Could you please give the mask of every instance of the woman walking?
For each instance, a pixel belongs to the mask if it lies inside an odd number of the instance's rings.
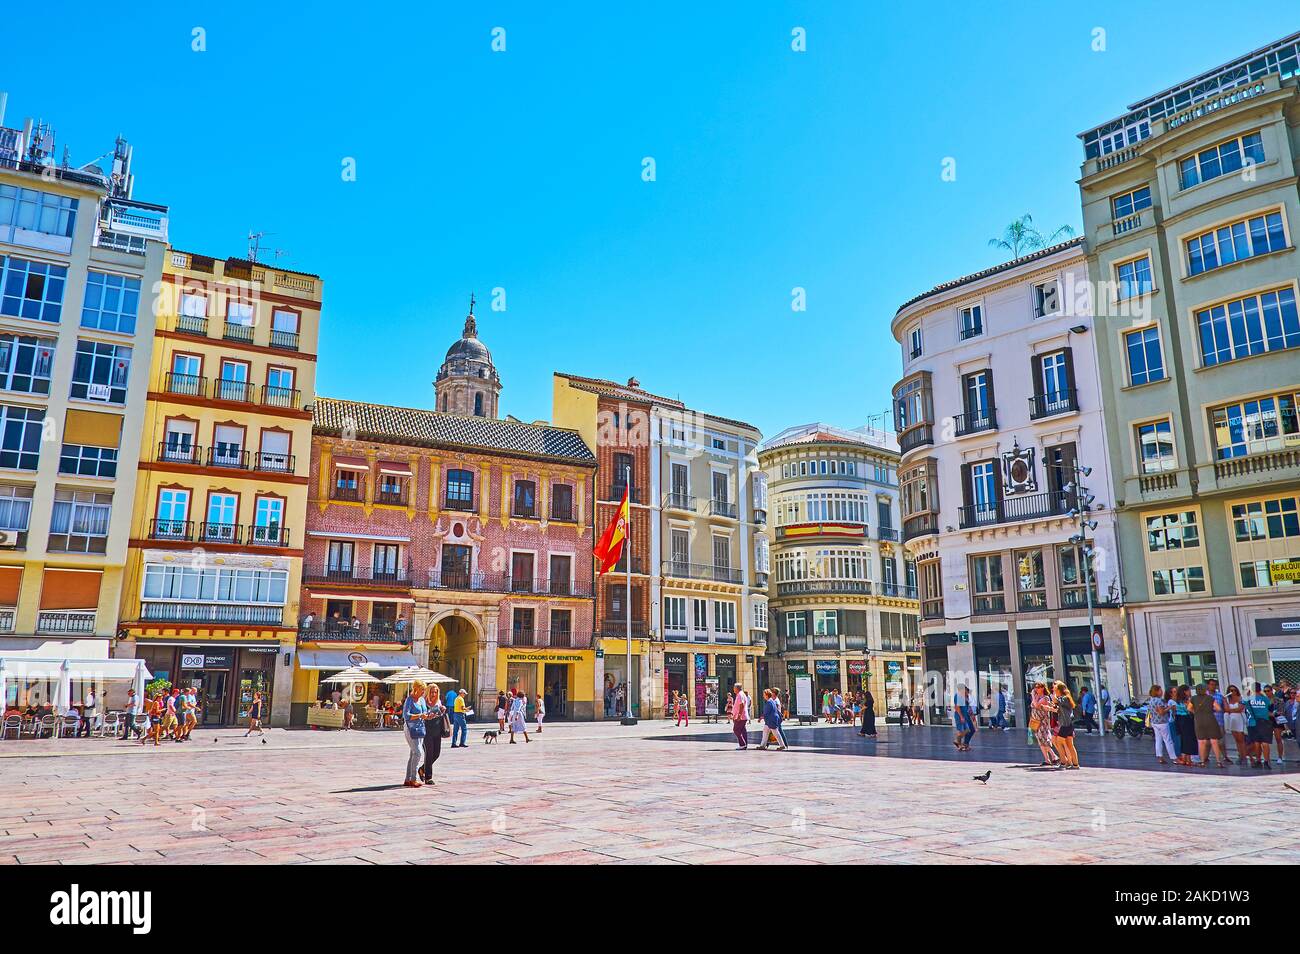
[[[1166,764],[1165,754],[1172,760],[1177,760],[1178,753],[1171,732],[1172,707],[1166,700],[1160,685],[1153,685],[1150,690],[1148,702],[1148,718],[1154,734],[1156,757],[1159,764]]]
[[[496,715],[500,732],[504,733],[506,729],[507,703],[507,697],[505,691],[499,691],[496,710]]]
[[[1194,721],[1190,705],[1190,686],[1180,686],[1175,689],[1174,700],[1174,732],[1178,742],[1180,754],[1178,763],[1189,767],[1195,763],[1191,760],[1198,750]]]
[[[517,744],[514,737],[517,731],[523,735],[526,743],[531,741],[526,730],[526,718],[527,696],[522,690],[516,690],[510,703],[508,716],[509,724],[509,744]]]
[[[1030,703],[1030,712],[1028,726],[1043,756],[1040,767],[1056,766],[1061,761],[1055,750],[1051,724],[1052,716],[1056,708],[1049,695],[1044,683],[1036,683],[1033,688]]]
[[[1237,761],[1245,765],[1249,757],[1249,744],[1246,737],[1247,727],[1245,712],[1245,705],[1238,687],[1234,685],[1228,687],[1224,708],[1224,731],[1232,736],[1235,745]],[[1231,760],[1224,758],[1230,765]],[[1224,746],[1226,755],[1226,740]]]
[[[684,726],[689,727],[689,706],[686,694],[682,692],[677,693],[676,714],[676,727]]]
[[[440,686],[434,685],[429,688],[426,702],[425,735],[423,747],[423,765],[419,772],[419,780],[430,785],[434,784],[432,775],[433,765],[439,758],[444,734],[450,735],[450,729],[447,725],[446,708],[440,699]]]
[[[542,694],[538,693],[536,699],[536,711],[535,715],[536,725],[536,733],[541,734],[543,727],[543,723],[546,712],[544,699]]]
[[[877,733],[875,722],[876,718],[874,706],[874,697],[868,689],[862,702],[862,725],[860,731],[860,735],[872,738],[876,737]]]
[[[409,748],[404,787],[421,788],[418,776],[423,754],[422,746],[426,732],[425,717],[427,713],[427,706],[424,700],[425,684],[420,681],[415,681],[409,694],[403,702],[402,711],[403,733]]]
[[[1209,766],[1208,756],[1211,749],[1215,755],[1217,768],[1225,765],[1221,742],[1223,731],[1216,718],[1217,703],[1208,692],[1205,683],[1197,684],[1195,695],[1191,701],[1194,731],[1197,741],[1200,766],[1204,768]]]
[[[245,735],[246,738],[255,731],[261,736],[265,735],[261,725],[263,717],[262,709],[263,709],[262,693],[259,691],[255,691],[248,713],[248,728]]]
[[[1054,686],[1057,721],[1054,741],[1063,769],[1079,769],[1080,765],[1074,738],[1074,714],[1076,706],[1070,691],[1064,682],[1057,681]]]
[[[958,751],[970,751],[970,743],[976,732],[976,728],[974,712],[971,704],[969,687],[963,686],[958,693],[954,695],[953,708],[954,744]]]

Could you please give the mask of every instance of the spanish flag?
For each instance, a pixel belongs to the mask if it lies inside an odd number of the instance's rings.
[[[616,565],[621,557],[628,530],[629,512],[629,489],[625,487],[625,492],[615,516],[594,547],[594,555],[599,564],[598,576],[603,575]]]

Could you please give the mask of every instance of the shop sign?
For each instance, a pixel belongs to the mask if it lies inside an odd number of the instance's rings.
[[[513,653],[507,652],[506,657],[507,662],[546,662],[559,663],[582,662],[583,656],[574,654],[548,653]]]
[[[815,660],[815,672],[819,675],[835,676],[839,674],[839,664],[838,660],[819,660]]]
[[[598,647],[595,651],[595,658],[603,659],[605,655],[604,650]]]
[[[868,663],[864,660],[849,660],[847,663],[847,671],[850,676],[859,676],[867,672],[868,668]]]
[[[1300,618],[1294,617],[1275,618],[1256,618],[1255,623],[1257,636],[1263,637],[1274,636],[1287,636],[1300,635]]]
[[[902,669],[902,662],[897,660],[885,660],[885,671],[887,680],[896,679],[900,676]]]
[[[280,651],[278,646],[254,646],[252,647],[245,647],[244,652],[256,654],[276,654]]]
[[[1273,583],[1290,582],[1300,582],[1300,559],[1290,559],[1286,560],[1273,560],[1270,565],[1270,574]]]
[[[806,674],[808,670],[806,661],[791,661],[787,663],[787,672],[791,675]]]
[[[201,652],[183,652],[181,658],[181,669],[231,669],[233,661],[233,653],[221,653],[209,654]]]
[[[683,653],[666,653],[664,659],[664,663],[666,667],[683,668],[687,667],[687,654]]]

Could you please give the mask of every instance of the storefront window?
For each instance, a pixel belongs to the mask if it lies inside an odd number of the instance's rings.
[[[1208,680],[1218,678],[1216,654],[1212,652],[1194,652],[1192,653],[1171,653],[1163,654],[1162,659],[1166,685],[1195,686],[1204,683]]]
[[[617,654],[608,654],[604,657],[605,669],[603,694],[605,717],[610,718],[622,717],[626,710],[626,700],[630,689],[631,710],[633,715],[639,716],[641,712],[641,658],[634,655],[631,660],[632,664],[630,686],[627,676],[627,656]]]

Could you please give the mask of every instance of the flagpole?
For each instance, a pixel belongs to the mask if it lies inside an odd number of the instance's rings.
[[[638,722],[632,712],[632,614],[631,601],[632,597],[631,578],[632,555],[631,550],[631,502],[630,493],[632,485],[631,465],[626,470],[625,493],[628,503],[627,525],[625,529],[626,579],[625,604],[626,622],[626,675],[625,712],[620,724],[627,725],[634,725]]]

